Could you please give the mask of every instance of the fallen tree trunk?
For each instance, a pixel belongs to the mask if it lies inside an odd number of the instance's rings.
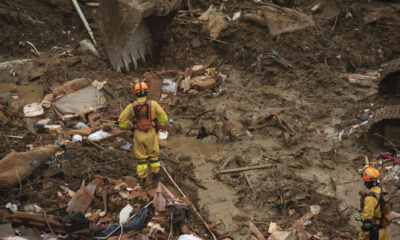
[[[45,145],[47,146],[40,147],[28,152],[13,152],[4,157],[0,162],[0,189],[4,189],[11,188],[16,186],[30,176],[35,170],[39,168],[53,155],[58,151],[61,150],[61,147],[57,145]]]

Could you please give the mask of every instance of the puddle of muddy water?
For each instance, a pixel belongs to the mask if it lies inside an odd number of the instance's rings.
[[[8,101],[13,109],[17,110],[27,104],[35,102],[39,102],[42,100],[43,94],[43,90],[41,87],[32,85],[18,85],[10,83],[1,83],[0,86],[0,99],[4,99]]]
[[[18,113],[25,105],[36,102],[40,102],[43,97],[43,88],[33,85],[18,85],[10,83],[0,83],[0,98],[1,102],[8,102],[8,108],[10,111]],[[38,119],[36,118],[33,119],[29,118],[24,118],[25,123],[29,131],[34,132],[33,125]]]
[[[212,222],[222,219],[224,226],[219,228],[222,232],[231,233],[237,232],[239,229],[238,223],[233,220],[235,216],[241,216],[246,215],[234,205],[237,200],[236,190],[229,186],[219,181],[215,180],[213,171],[216,167],[216,164],[207,160],[207,158],[211,158],[218,153],[220,146],[217,144],[206,144],[194,138],[180,137],[173,137],[168,140],[172,152],[178,155],[190,155],[195,168],[194,170],[196,178],[208,189],[198,189],[199,206],[208,210],[209,214],[209,221]]]

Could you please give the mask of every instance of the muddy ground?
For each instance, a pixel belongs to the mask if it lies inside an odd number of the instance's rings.
[[[106,97],[109,105],[108,118],[116,120],[122,107],[134,100],[130,86],[130,81],[148,71],[178,70],[182,71],[196,64],[205,64],[213,55],[218,58],[213,64],[228,77],[223,84],[227,94],[216,98],[205,98],[202,92],[196,95],[178,94],[171,105],[166,108],[169,117],[182,126],[182,133],[171,137],[161,148],[163,161],[190,196],[210,223],[220,219],[224,222],[215,229],[219,236],[227,234],[239,239],[251,239],[247,221],[252,220],[261,231],[266,232],[271,221],[285,228],[308,211],[310,205],[319,204],[323,210],[306,229],[312,236],[319,233],[328,239],[355,239],[359,228],[358,215],[359,191],[364,188],[358,170],[361,166],[360,156],[367,155],[372,157],[376,154],[367,149],[362,138],[362,128],[339,142],[338,133],[359,121],[359,113],[365,109],[373,109],[382,105],[399,103],[399,99],[378,95],[375,89],[350,84],[342,75],[366,70],[378,70],[381,64],[400,56],[400,41],[399,22],[400,4],[387,1],[359,1],[331,0],[323,1],[321,9],[312,13],[311,8],[321,1],[313,0],[295,0],[293,7],[313,16],[316,26],[272,38],[266,28],[239,21],[232,21],[227,29],[222,31],[217,41],[210,41],[203,25],[191,22],[212,3],[219,7],[221,1],[192,1],[190,9],[196,10],[193,18],[188,14],[175,18],[166,31],[159,56],[145,64],[140,64],[138,71],[125,74],[113,71],[104,51],[100,35],[92,17],[93,8],[82,6],[94,31],[100,58],[85,54],[63,57],[56,56],[62,51],[75,47],[80,41],[89,37],[70,1],[64,0],[39,0],[0,1],[0,8],[27,14],[43,24],[0,16],[0,61],[28,58],[38,59],[48,70],[34,81],[19,83],[17,93],[1,82],[0,103],[12,112],[12,117],[1,116],[0,158],[12,151],[25,151],[28,144],[38,146],[58,140],[52,135],[31,133],[23,120],[21,108],[27,102],[15,103],[11,96],[18,93],[23,100],[29,102],[35,99],[24,98],[19,92],[22,85],[44,90],[75,78],[87,77],[101,81],[107,80],[113,92]],[[70,146],[71,158],[62,174],[51,175],[46,167],[23,184],[22,189],[28,201],[39,201],[44,208],[55,209],[66,203],[59,203],[56,198],[41,195],[43,181],[52,181],[57,184],[68,183],[71,189],[78,189],[82,179],[90,180],[96,174],[118,178],[126,175],[135,176],[135,161],[132,153],[114,149],[99,150],[93,147],[75,143]],[[226,140],[217,143],[213,136],[198,140],[189,130],[198,129],[206,123],[225,120],[239,120],[254,134],[254,139]],[[231,17],[237,10],[248,11],[260,6],[250,1],[226,1],[222,11]],[[218,167],[233,168],[268,163],[274,167],[235,174],[218,174]],[[267,58],[258,61],[256,56],[267,50],[274,50],[295,67],[287,69]],[[277,114],[292,125],[296,135],[289,138],[273,119],[265,119],[271,114]],[[364,18],[378,10],[385,13],[373,23],[365,24]],[[18,193],[19,188],[1,196],[2,206]],[[41,53],[40,57],[33,55],[25,41],[31,41]],[[389,229],[393,240],[400,234],[400,228],[393,223]],[[207,234],[199,222],[197,231],[202,234]],[[397,184],[392,193],[398,202]],[[20,135],[23,139],[7,138],[8,135]],[[54,52],[54,46],[63,48]],[[181,10],[188,10],[184,3]],[[192,45],[197,39],[201,44]],[[399,211],[397,203],[394,210]]]

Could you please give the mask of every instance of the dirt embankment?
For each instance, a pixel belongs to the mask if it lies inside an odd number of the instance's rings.
[[[228,28],[221,33],[217,41],[211,41],[202,24],[195,22],[197,16],[208,8],[209,1],[192,2],[193,18],[187,11],[175,18],[166,32],[160,57],[140,66],[137,72],[123,74],[112,71],[101,44],[97,45],[101,58],[83,54],[74,56],[56,57],[63,51],[73,48],[84,38],[89,38],[70,1],[22,1],[0,2],[0,8],[29,15],[33,20],[22,17],[13,18],[0,16],[0,61],[33,57],[47,67],[45,73],[30,83],[48,90],[51,86],[82,77],[108,81],[113,93],[106,96],[109,106],[109,115],[115,120],[123,107],[134,99],[131,93],[130,80],[148,71],[183,70],[195,64],[204,64],[214,55],[218,59],[212,64],[229,77],[224,83],[227,94],[217,98],[205,98],[203,93],[195,95],[179,94],[167,109],[170,118],[181,123],[183,134],[172,137],[162,150],[162,158],[175,178],[212,223],[220,218],[224,222],[215,229],[219,235],[229,234],[238,239],[250,239],[247,220],[252,220],[263,233],[268,232],[268,224],[272,221],[285,228],[308,211],[310,205],[320,205],[323,210],[306,228],[307,232],[330,239],[350,239],[356,236],[358,223],[353,220],[358,214],[358,193],[363,185],[356,170],[362,166],[352,160],[359,155],[371,154],[355,134],[338,141],[337,134],[358,121],[359,111],[370,107],[370,103],[385,105],[389,100],[370,93],[372,89],[353,85],[343,78],[343,74],[359,72],[365,69],[378,70],[381,64],[400,56],[398,24],[399,4],[385,1],[324,1],[316,11],[311,10],[319,1],[294,1],[293,7],[313,16],[316,26],[275,37],[271,36],[266,28],[240,21],[231,21]],[[22,185],[22,194],[31,202],[41,202],[41,207],[53,209],[66,204],[57,200],[57,185],[68,183],[70,189],[78,189],[82,179],[90,180],[97,174],[117,178],[127,175],[134,176],[135,164],[132,154],[118,149],[99,150],[90,146],[74,144],[69,146],[70,158],[61,172],[45,168]],[[37,146],[57,141],[53,135],[30,133],[23,121],[21,111],[17,109],[8,117],[1,117],[0,157],[4,156],[12,150],[25,151],[28,144]],[[198,129],[207,123],[226,120],[239,120],[254,134],[254,139],[216,143],[212,136],[198,141],[194,135],[187,134],[191,128]],[[245,13],[260,8],[259,4],[249,1],[225,2],[222,12],[230,16],[239,11]],[[240,173],[220,175],[217,168],[233,168],[260,164],[272,164],[271,168]],[[295,136],[288,135],[274,119],[267,117],[276,113],[293,126]],[[295,68],[284,68],[266,55],[273,50]],[[96,38],[100,38],[89,7],[84,7],[84,12],[94,30]],[[20,189],[16,188],[9,194],[2,196],[2,204],[17,196]],[[54,181],[54,188],[41,195],[43,182]],[[26,41],[32,42],[41,53],[41,57],[35,57]],[[12,98],[8,95],[0,99],[1,106],[12,106]],[[201,224],[192,219],[196,231],[206,233]],[[22,136],[23,139],[8,138],[8,134]],[[392,237],[400,231],[392,225]],[[366,23],[373,14],[378,20]],[[55,214],[64,215],[62,209]],[[219,8],[220,2],[212,1]],[[55,45],[62,50],[54,50]]]

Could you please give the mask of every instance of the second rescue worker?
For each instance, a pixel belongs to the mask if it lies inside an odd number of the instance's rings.
[[[131,118],[134,129],[134,140],[133,138],[135,156],[138,162],[137,167],[137,174],[142,183],[144,183],[148,176],[148,169],[147,160],[149,160],[154,179],[158,180],[160,168],[158,137],[155,129],[156,127],[165,128],[165,124],[168,120],[167,115],[160,105],[156,101],[148,100],[146,98],[149,91],[149,88],[145,82],[137,82],[134,87],[134,93],[138,99],[126,107],[120,115],[118,120],[120,128],[125,129],[131,127]]]

